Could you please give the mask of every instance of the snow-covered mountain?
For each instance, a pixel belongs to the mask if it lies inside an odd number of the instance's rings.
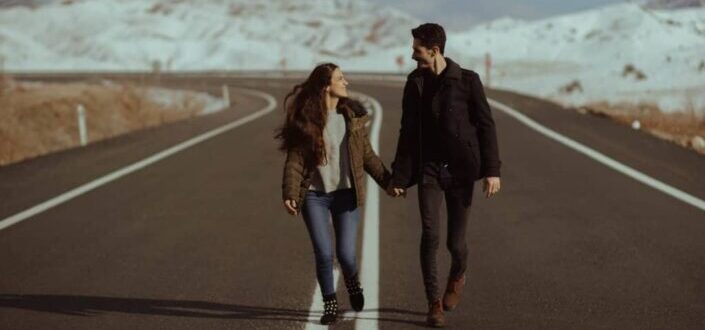
[[[51,3],[57,1],[55,0],[0,0],[0,7],[5,7],[22,6],[34,8],[45,4]]]
[[[274,69],[306,69],[323,60],[362,58],[377,55],[389,49],[406,45],[409,39],[408,30],[419,22],[410,16],[399,11],[358,0],[279,0],[257,1],[235,0],[102,0],[98,1],[55,1],[32,8],[13,6],[0,11],[0,52],[5,58],[5,67],[12,70],[79,70],[86,69],[119,70],[151,70],[156,60],[165,70]]]
[[[151,70],[156,63],[164,70],[309,70],[318,62],[334,61],[347,71],[409,72],[414,65],[410,59],[410,29],[422,22],[400,11],[361,0],[277,0],[259,1],[237,0],[36,0],[35,7],[13,6],[0,9],[0,64],[10,71],[79,70]],[[599,101],[655,104],[665,111],[693,109],[705,113],[705,7],[692,7],[698,0],[654,0],[646,4],[626,3],[533,21],[504,18],[489,22],[462,33],[448,33],[447,55],[465,66],[476,70],[492,85],[576,105]],[[493,65],[491,79],[484,76],[484,56],[491,53]]]
[[[693,110],[705,112],[705,8],[670,10],[654,10],[634,4],[620,4],[592,10],[535,21],[527,22],[505,18],[481,25],[463,34],[452,36],[449,40],[449,53],[467,65],[481,69],[485,53],[491,53],[495,67],[492,81],[493,85],[516,90],[577,105],[598,101],[654,104],[665,110]]]
[[[705,0],[651,0],[646,3],[646,7],[653,9],[673,9],[695,7],[705,7]]]

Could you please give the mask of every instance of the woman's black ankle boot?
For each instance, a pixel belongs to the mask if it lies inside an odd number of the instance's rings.
[[[360,284],[357,273],[355,275],[345,280],[345,284],[349,295],[350,303],[353,309],[358,312],[362,310],[364,306],[364,297],[362,287],[361,289]]]
[[[323,296],[324,311],[323,315],[320,320],[321,324],[328,325],[336,322],[338,315],[338,308],[337,299],[335,293],[331,294],[332,295]]]

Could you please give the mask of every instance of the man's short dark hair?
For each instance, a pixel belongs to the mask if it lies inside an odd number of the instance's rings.
[[[435,46],[439,47],[441,53],[443,55],[446,41],[446,36],[443,27],[438,24],[432,23],[425,23],[411,30],[412,35],[414,38],[419,40],[421,45],[427,48]]]

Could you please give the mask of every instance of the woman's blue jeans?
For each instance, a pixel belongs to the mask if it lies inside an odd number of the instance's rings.
[[[326,296],[335,293],[335,285],[333,275],[333,245],[330,227],[331,217],[335,236],[337,258],[345,278],[349,278],[357,273],[356,254],[356,245],[357,229],[359,221],[359,212],[357,206],[355,193],[353,189],[343,189],[328,193],[317,191],[308,191],[305,198],[302,212],[313,246],[315,257],[317,278],[323,295]]]

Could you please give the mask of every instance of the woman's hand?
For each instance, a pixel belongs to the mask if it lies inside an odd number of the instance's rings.
[[[298,215],[297,204],[295,200],[294,200],[289,199],[284,201],[284,206],[288,213],[292,215]]]

